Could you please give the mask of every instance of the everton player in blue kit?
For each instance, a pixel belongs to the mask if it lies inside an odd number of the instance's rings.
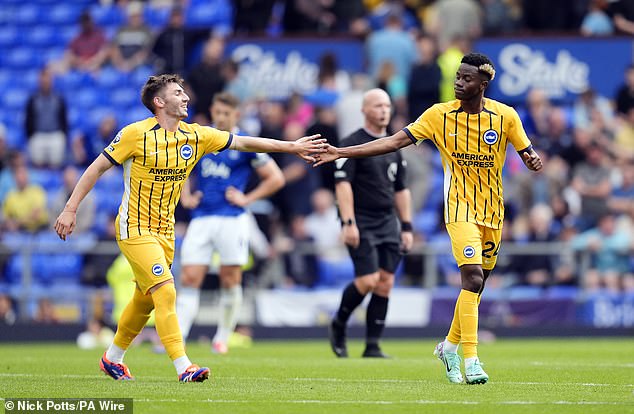
[[[181,286],[177,299],[177,313],[183,337],[187,337],[199,310],[200,289],[215,250],[220,256],[220,310],[217,331],[212,342],[212,349],[215,353],[224,354],[228,352],[228,341],[235,328],[242,301],[242,266],[248,262],[250,215],[244,208],[253,201],[270,196],[284,185],[284,177],[276,163],[266,154],[227,150],[218,154],[206,155],[195,168],[193,176],[199,191],[191,192],[191,185],[186,185],[181,196],[181,202],[185,208],[193,208],[192,218],[181,248]],[[211,115],[215,128],[236,134],[239,115],[239,100],[229,93],[221,93],[214,96],[211,108]],[[251,192],[244,193],[248,180],[254,170],[261,180]]]

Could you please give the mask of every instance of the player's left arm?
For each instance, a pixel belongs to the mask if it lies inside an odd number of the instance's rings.
[[[295,141],[285,141],[267,138],[234,135],[230,148],[236,150],[246,152],[258,152],[262,153],[279,152],[294,154],[308,162],[315,162],[314,154],[320,153],[325,151],[327,147],[326,139],[320,138],[321,134],[316,134],[309,136],[304,136]]]
[[[260,179],[260,183],[251,191],[245,194],[236,188],[232,186],[226,189],[225,198],[231,203],[238,206],[243,207],[259,199],[265,198],[273,194],[283,187],[285,183],[284,175],[276,163],[271,158],[269,161],[261,165],[255,169]]]
[[[508,134],[509,139],[528,169],[534,171],[540,171],[543,167],[542,160],[532,146],[524,129],[518,114],[513,108],[509,108],[511,113]]]

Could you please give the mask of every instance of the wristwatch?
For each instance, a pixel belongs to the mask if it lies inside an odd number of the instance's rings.
[[[350,226],[355,224],[355,221],[351,218],[350,218],[346,220],[342,220],[341,223],[344,226]]]

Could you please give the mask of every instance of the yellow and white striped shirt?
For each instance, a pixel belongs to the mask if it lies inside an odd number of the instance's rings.
[[[189,124],[181,121],[176,132],[169,132],[159,126],[156,118],[152,117],[126,126],[117,135],[110,145],[104,149],[103,153],[114,165],[123,165],[124,175],[124,192],[115,224],[118,240],[144,235],[160,235],[174,239],[174,212],[184,183],[195,165],[205,154],[219,152],[229,147],[233,138],[231,133],[196,124]]]

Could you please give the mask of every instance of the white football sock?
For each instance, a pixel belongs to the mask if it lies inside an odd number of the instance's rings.
[[[444,352],[446,352],[457,353],[459,345],[460,344],[455,344],[451,342],[447,339],[444,340],[443,348]]]
[[[213,340],[215,342],[220,342],[227,344],[230,336],[233,332],[236,326],[243,299],[242,285],[237,285],[227,289],[221,289],[220,294],[219,305],[220,311],[219,315],[218,328]]]
[[[106,352],[106,359],[110,361],[111,362],[120,364],[123,363],[123,359],[126,352],[127,351],[123,349],[112,343]]]
[[[189,335],[191,328],[199,310],[200,300],[200,289],[191,287],[182,287],[177,291],[176,312],[180,328],[183,336],[183,340],[186,340]]]
[[[173,363],[178,375],[179,375],[186,371],[192,364],[188,357],[186,355],[173,360]]]

